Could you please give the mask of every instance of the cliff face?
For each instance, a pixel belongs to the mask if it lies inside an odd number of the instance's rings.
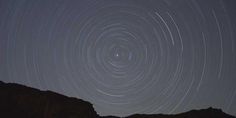
[[[47,91],[44,92],[39,90],[24,86],[16,84],[6,84],[2,82],[0,84],[0,117],[3,118],[94,118],[98,117],[97,113],[95,112],[91,103],[79,99],[67,97],[53,92]]]
[[[113,116],[98,116],[91,103],[84,101],[80,99],[64,96],[53,92],[47,91],[42,91],[32,88],[16,84],[7,84],[0,81],[0,118],[120,118]],[[219,109],[208,108],[208,109],[197,110],[193,110],[188,112],[174,115],[170,115],[154,114],[153,115],[137,114],[126,117],[127,118],[236,118],[227,114],[226,114]]]

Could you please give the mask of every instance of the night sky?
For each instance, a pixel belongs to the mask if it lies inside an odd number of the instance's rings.
[[[101,115],[111,115],[124,116],[136,113],[144,113],[148,114],[159,113],[178,113],[194,109],[206,108],[210,106],[223,109],[226,113],[236,115],[236,0],[73,0],[0,0],[0,80],[6,82],[17,83],[44,90],[51,90],[68,96],[81,98],[92,103],[96,111]]]

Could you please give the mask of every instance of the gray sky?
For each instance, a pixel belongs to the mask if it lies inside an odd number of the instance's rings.
[[[236,4],[235,0],[135,0],[111,0],[107,1],[103,0],[33,0],[0,0],[0,80],[6,82],[13,82],[33,87],[44,90],[51,90],[69,96],[77,97],[92,102],[96,110],[100,115],[111,115],[124,116],[136,113],[178,113],[193,109],[205,108],[210,106],[223,109],[226,112],[236,116],[236,16]]]

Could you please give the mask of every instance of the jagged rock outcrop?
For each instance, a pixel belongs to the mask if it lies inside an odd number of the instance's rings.
[[[42,91],[28,87],[16,84],[6,84],[2,82],[0,84],[0,118],[94,118],[98,117],[97,113],[95,112],[93,107],[91,103],[84,101],[80,99],[72,98],[61,95],[50,91]]]
[[[94,109],[92,104],[83,100],[62,95],[49,91],[42,91],[32,88],[24,86],[17,84],[7,84],[0,81],[0,118],[120,118],[113,116],[99,116]],[[152,114],[146,115],[148,114],[134,114],[125,118],[236,118],[236,117],[229,115],[225,113],[220,109],[208,108],[209,109],[194,110],[187,112],[179,114],[174,115]]]

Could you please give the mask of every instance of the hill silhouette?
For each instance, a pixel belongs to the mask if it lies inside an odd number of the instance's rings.
[[[99,116],[94,109],[92,104],[84,100],[71,97],[64,96],[54,92],[48,91],[41,91],[37,89],[32,88],[17,84],[9,83],[5,83],[0,81],[0,118],[120,118],[115,116]],[[125,117],[128,118],[236,118],[236,117],[229,115],[225,113],[219,109],[215,109],[210,107],[209,109],[194,110],[179,114],[173,115],[153,114],[149,115],[145,114],[136,114]]]

